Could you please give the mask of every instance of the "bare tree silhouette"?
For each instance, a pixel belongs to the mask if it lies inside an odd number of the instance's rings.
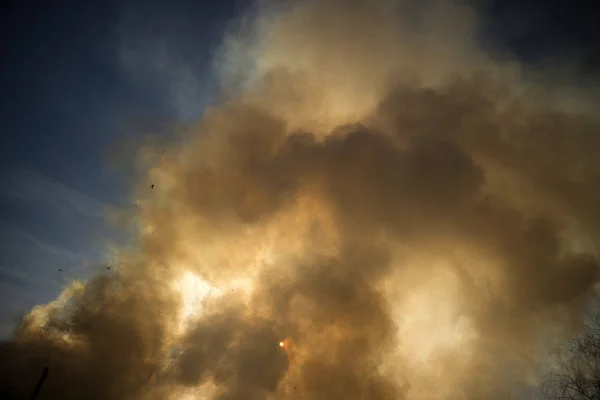
[[[600,400],[600,312],[593,315],[573,340],[559,352],[554,372],[548,375],[542,387],[542,399],[548,400],[563,399],[575,399]]]

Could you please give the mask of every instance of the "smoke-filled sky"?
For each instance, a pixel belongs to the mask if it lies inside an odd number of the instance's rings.
[[[35,304],[51,300],[68,278],[88,276],[102,256],[106,241],[122,235],[106,228],[104,216],[107,207],[126,198],[129,191],[120,170],[113,168],[114,147],[145,134],[165,132],[164,126],[173,120],[197,118],[210,99],[215,82],[211,75],[210,59],[227,21],[237,12],[233,1],[221,1],[214,3],[179,1],[162,2],[64,1],[19,1],[2,3],[2,90],[0,94],[3,110],[0,140],[0,190],[2,250],[0,256],[0,336],[5,337],[12,331],[15,318]]]
[[[189,4],[116,4],[31,15],[12,9],[13,32],[29,18],[44,26],[19,39],[45,34],[46,41],[10,43],[13,78],[6,78],[15,111],[7,115],[9,137],[2,165],[6,260],[1,267],[5,314],[40,302],[23,320],[14,337],[0,345],[2,388],[8,396],[28,398],[45,366],[50,371],[39,398],[94,399],[450,399],[489,398],[511,391],[537,387],[549,352],[577,329],[597,290],[600,235],[599,121],[595,114],[597,56],[584,18],[576,30],[563,19],[586,11],[549,6],[518,9],[509,2],[315,0],[254,4],[221,4],[218,10]],[[122,174],[104,172],[100,166],[117,158]],[[110,230],[103,225],[111,216],[120,222]],[[42,66],[32,54],[43,54],[49,67]]]

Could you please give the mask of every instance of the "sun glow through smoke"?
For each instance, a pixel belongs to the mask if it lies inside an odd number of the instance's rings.
[[[190,271],[185,271],[181,277],[175,283],[177,290],[181,293],[183,302],[181,311],[183,320],[188,320],[201,315],[204,301],[208,299],[210,296],[217,297],[221,295],[222,293],[219,289],[211,285],[197,275]]]

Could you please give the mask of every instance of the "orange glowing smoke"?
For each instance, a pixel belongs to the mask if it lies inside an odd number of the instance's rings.
[[[284,340],[278,342],[278,346],[283,349],[287,351],[288,349],[289,351],[289,341],[288,339],[284,339]]]

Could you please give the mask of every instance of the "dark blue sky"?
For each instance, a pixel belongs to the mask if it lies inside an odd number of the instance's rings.
[[[105,206],[117,202],[128,193],[119,173],[106,168],[107,152],[117,139],[160,131],[166,120],[196,117],[209,101],[215,85],[208,62],[227,21],[245,6],[243,0],[187,1],[60,1],[24,1],[2,6],[1,39],[2,60],[0,106],[0,240],[0,335],[5,335],[11,327],[11,319],[35,304],[54,298],[59,288],[68,278],[88,275],[95,265],[105,238],[114,238],[104,225],[103,212]],[[540,63],[567,59],[578,60],[582,73],[595,77],[600,60],[600,34],[592,1],[487,1],[482,37],[487,45],[511,51],[527,62]]]

